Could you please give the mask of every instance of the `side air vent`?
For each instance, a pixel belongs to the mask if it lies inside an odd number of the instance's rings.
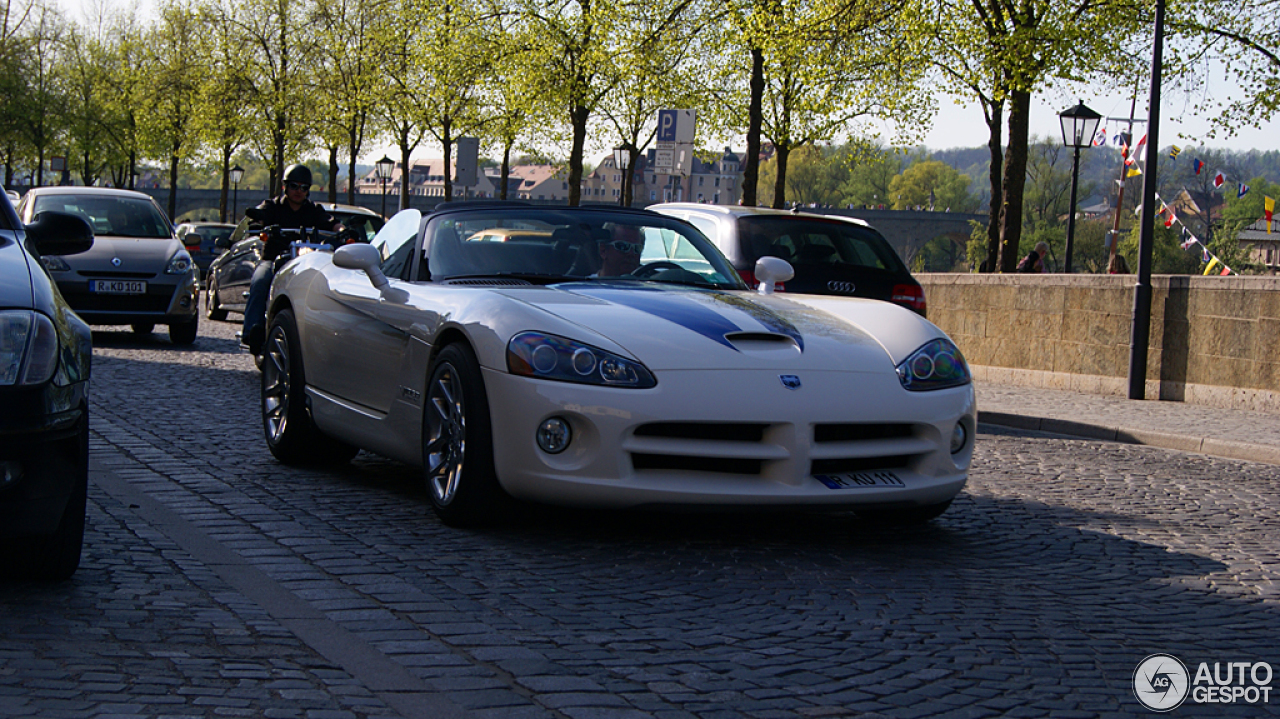
[[[814,431],[814,441],[818,443],[831,442],[847,442],[870,441],[901,438],[909,438],[913,436],[912,425],[903,423],[883,424],[832,423],[816,425]]]

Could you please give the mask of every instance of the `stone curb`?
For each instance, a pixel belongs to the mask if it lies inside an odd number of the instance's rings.
[[[978,423],[1092,439],[1153,446],[1181,451],[1206,454],[1225,458],[1280,465],[1280,447],[1208,437],[1105,425],[1005,412],[979,411]]]

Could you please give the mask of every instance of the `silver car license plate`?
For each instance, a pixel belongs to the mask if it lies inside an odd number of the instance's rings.
[[[886,471],[876,471],[872,472],[856,472],[850,473],[814,475],[815,478],[829,488],[834,490],[843,489],[862,489],[882,487],[905,487],[904,483],[896,474]]]
[[[129,280],[92,280],[90,283],[90,291],[95,293],[108,294],[145,294],[147,290],[147,284],[145,281]]]

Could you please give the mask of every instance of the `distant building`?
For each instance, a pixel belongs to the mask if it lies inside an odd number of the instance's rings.
[[[1251,248],[1248,256],[1250,261],[1265,266],[1269,274],[1280,274],[1280,219],[1273,219],[1270,224],[1270,233],[1267,232],[1267,220],[1260,219],[1241,231],[1237,237],[1241,249]]]
[[[444,160],[437,158],[412,161],[409,172],[409,194],[413,196],[431,197],[444,201]],[[478,177],[477,186],[466,187],[453,183],[452,190],[454,199],[495,197],[495,185],[488,176],[482,174]],[[378,177],[375,169],[362,176],[357,183],[356,190],[358,194],[381,194],[383,190],[382,180]],[[390,177],[386,182],[386,192],[388,196],[396,196],[400,194],[403,169],[401,163],[397,162]]]

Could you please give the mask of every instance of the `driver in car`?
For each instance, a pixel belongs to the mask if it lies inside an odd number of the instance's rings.
[[[614,224],[611,231],[611,239],[600,241],[599,246],[601,265],[596,277],[614,277],[628,275],[639,267],[641,255],[644,248],[644,237],[639,227],[634,225]]]

